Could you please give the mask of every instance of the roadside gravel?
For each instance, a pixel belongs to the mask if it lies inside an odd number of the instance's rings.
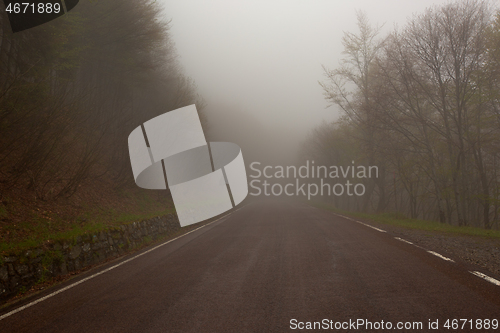
[[[488,270],[498,276],[500,276],[500,239],[489,238],[477,236],[470,236],[444,233],[440,232],[426,231],[405,228],[387,225],[379,225],[380,227],[396,236],[407,240],[428,250],[434,251],[452,258],[461,260],[467,263],[479,266]]]

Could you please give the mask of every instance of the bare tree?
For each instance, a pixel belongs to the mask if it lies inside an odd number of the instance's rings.
[[[371,27],[366,16],[363,12],[357,12],[359,34],[345,32],[342,41],[346,57],[342,60],[340,68],[331,70],[323,66],[324,72],[328,79],[326,83],[320,83],[324,91],[325,98],[333,105],[340,107],[345,113],[353,125],[359,128],[360,139],[368,165],[378,165],[381,172],[379,178],[369,184],[363,210],[367,209],[376,184],[379,191],[379,199],[377,210],[382,211],[386,205],[385,188],[384,182],[385,178],[383,160],[378,157],[375,141],[377,134],[377,106],[373,99],[375,87],[374,67],[376,62],[376,58],[384,44],[383,40],[377,40],[381,27]]]

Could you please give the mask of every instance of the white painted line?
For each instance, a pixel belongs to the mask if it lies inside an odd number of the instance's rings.
[[[386,231],[375,227],[371,225],[361,222],[346,216],[340,214],[334,213],[332,213],[336,215],[352,221],[363,225],[371,228],[376,230],[380,232],[384,232],[385,233]]]
[[[349,220],[356,222],[359,222],[349,217],[339,214],[334,213],[334,214]]]
[[[209,225],[218,221],[232,214],[237,211],[236,210],[216,220],[206,224],[188,232],[148,250],[133,257],[123,261],[115,265],[97,273],[83,279],[65,287],[50,294],[43,297],[0,316],[0,321],[10,316],[34,305],[54,296],[78,285],[89,280],[114,269],[124,264],[144,255],[178,239],[198,230]],[[241,206],[238,210],[242,208]]]
[[[366,226],[376,230],[380,232],[382,232],[386,233],[386,231],[375,227],[365,223],[358,221],[354,220],[354,221]]]
[[[500,286],[500,281],[497,280],[482,273],[477,271],[470,271],[470,273],[471,273],[486,280],[487,281],[494,284],[498,286]]]
[[[413,243],[404,239],[398,237],[394,237],[395,239],[406,243],[411,245],[415,245]]]
[[[442,259],[448,261],[453,262],[455,261],[451,259],[441,255],[441,254],[435,252],[430,250],[427,250],[427,252],[436,256]]]

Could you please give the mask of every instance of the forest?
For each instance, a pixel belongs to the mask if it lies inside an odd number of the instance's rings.
[[[368,212],[396,212],[408,217],[452,224],[498,228],[500,217],[500,176],[497,171],[500,159],[500,14],[490,1],[456,1],[414,14],[404,26],[385,33],[384,27],[372,24],[369,17],[361,11],[357,14],[357,32],[344,32],[342,61],[338,64],[323,64],[324,76],[319,83],[328,104],[343,111],[339,120],[316,127],[303,144],[299,154],[300,166],[308,159],[319,165],[364,165],[377,167],[378,177],[364,180],[366,190],[362,198],[345,195],[324,197],[340,209]],[[169,32],[170,22],[165,20],[158,3],[148,0],[85,0],[66,15],[47,24],[18,33],[12,33],[6,13],[2,12],[0,22],[0,201],[5,204],[15,191],[24,191],[40,202],[52,202],[73,197],[88,182],[103,181],[116,189],[136,187],[131,174],[127,143],[128,134],[141,123],[167,111],[195,103],[201,113],[203,125],[207,127],[203,98],[198,95],[194,81],[185,75]],[[248,147],[246,156],[260,156],[267,149],[251,129],[241,129],[233,141]],[[237,137],[253,133],[240,143]]]
[[[6,14],[3,10],[0,17],[0,181],[5,193],[14,187],[33,192],[35,199],[49,201],[73,196],[82,184],[90,180],[104,179],[114,187],[134,185],[128,152],[127,138],[132,129],[153,117],[173,109],[196,103],[200,111],[201,102],[192,80],[183,74],[169,32],[169,23],[163,17],[159,6],[154,0],[85,0],[67,15],[41,26],[13,34]]]
[[[406,25],[385,35],[381,33],[382,27],[373,25],[362,11],[357,14],[358,32],[345,32],[342,42],[344,48],[342,61],[335,67],[323,66],[325,78],[319,82],[329,104],[342,109],[342,116],[338,121],[315,128],[302,147],[301,159],[315,160],[318,164],[333,165],[355,163],[378,166],[379,178],[367,180],[366,193],[362,200],[346,196],[325,198],[341,209],[370,212],[396,212],[408,217],[430,220],[456,225],[480,226],[489,229],[498,226],[500,202],[500,175],[498,171],[500,159],[500,14],[487,1],[458,1],[442,6],[434,6],[408,19]]]

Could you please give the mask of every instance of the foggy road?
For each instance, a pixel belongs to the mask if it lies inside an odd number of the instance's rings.
[[[360,319],[374,323],[390,322],[394,330],[397,323],[422,323],[422,331],[428,331],[429,322],[438,322],[439,331],[449,331],[443,327],[447,319],[490,320],[500,318],[500,288],[471,274],[463,264],[444,260],[419,248],[396,239],[389,234],[307,205],[277,201],[251,203],[221,219],[45,300],[0,320],[0,332],[273,332],[298,331],[309,322],[329,323],[331,331],[336,323],[349,323]],[[339,331],[354,331],[353,326],[345,327]],[[359,331],[371,331],[365,327],[357,327]]]

